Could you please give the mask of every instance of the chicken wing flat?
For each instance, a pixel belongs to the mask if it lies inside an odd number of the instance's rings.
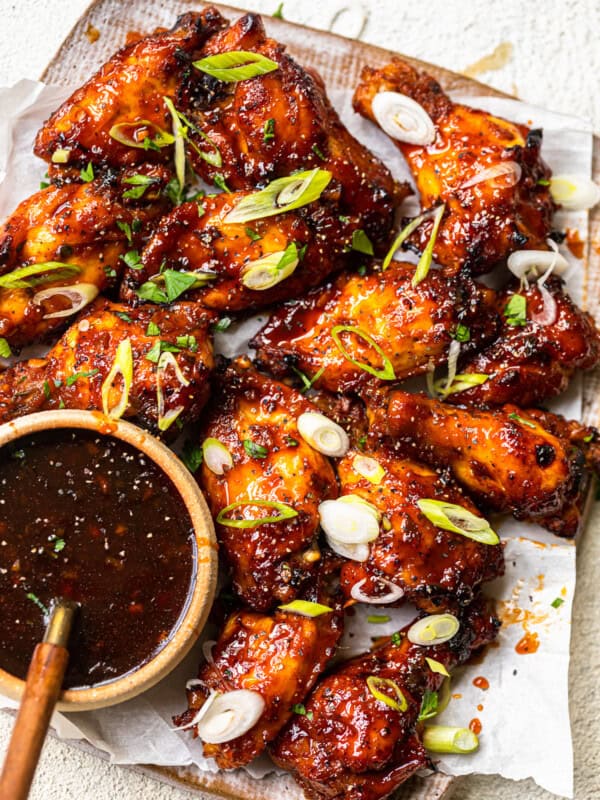
[[[308,288],[318,284],[352,257],[347,251],[352,240],[353,226],[349,218],[340,217],[336,201],[323,201],[303,209],[243,224],[225,223],[224,218],[248,193],[222,194],[204,199],[201,203],[189,202],[179,206],[163,218],[153,237],[141,254],[141,264],[127,270],[120,295],[130,302],[139,302],[140,286],[166,268],[187,271],[208,271],[214,273],[214,278],[193,296],[208,307],[220,310],[235,311],[260,307],[297,296]],[[269,256],[275,259],[270,269],[274,274],[273,281],[260,275],[256,284],[252,276],[261,269],[257,262]],[[293,250],[287,268],[281,259]],[[279,260],[282,265],[280,276],[276,271]]]
[[[458,482],[484,507],[511,513],[518,519],[529,519],[543,525],[571,506],[584,478],[582,455],[572,447],[570,440],[549,431],[517,406],[509,405],[490,411],[449,405],[422,395],[392,390],[389,394],[371,399],[368,404],[373,434],[393,442],[398,450],[437,469],[446,467]],[[576,534],[569,519],[562,530],[551,529],[566,536]]]
[[[459,505],[477,516],[482,516],[475,506],[452,482],[442,481],[434,470],[410,460],[400,458],[388,451],[359,452],[350,450],[337,464],[341,495],[358,495],[377,508],[389,523],[381,527],[378,537],[371,544],[367,561],[346,561],[341,570],[341,585],[350,600],[353,587],[358,585],[363,594],[370,596],[388,592],[387,580],[403,590],[405,598],[432,614],[442,610],[453,612],[472,602],[475,590],[481,582],[500,576],[504,569],[502,545],[484,544],[437,527],[420,510],[416,502],[423,499],[431,499]],[[385,471],[379,483],[373,483],[356,470],[357,460],[366,456],[374,459]]]
[[[274,760],[280,766],[292,772],[308,797],[317,800],[380,800],[390,795],[415,772],[430,763],[418,733],[417,720],[425,692],[436,692],[440,687],[444,677],[431,670],[424,659],[431,658],[441,663],[449,670],[467,660],[471,653],[495,638],[500,623],[487,610],[481,601],[476,601],[460,618],[461,626],[455,637],[445,644],[426,646],[412,644],[406,636],[408,627],[370,652],[343,664],[321,680],[306,701],[306,715],[294,717],[269,750]],[[378,699],[371,691],[367,681],[370,677],[376,680],[377,690],[389,697],[390,705]],[[399,708],[402,697],[407,708],[401,711],[393,707],[393,700]]]
[[[593,369],[600,361],[600,334],[591,315],[577,307],[566,292],[559,277],[547,281],[547,290],[553,299],[553,304],[547,309],[540,289],[535,282],[522,290],[515,286],[497,295],[496,306],[502,325],[495,341],[461,365],[460,372],[487,375],[487,380],[483,383],[448,397],[449,401],[477,405],[502,405],[510,402],[524,407],[535,406],[565,391],[576,371]],[[524,298],[524,315],[518,315],[511,313],[516,294]]]
[[[396,92],[407,96],[423,107],[435,126],[435,141],[427,146],[397,142],[415,178],[423,210],[445,203],[446,209],[437,237],[434,250],[435,260],[454,273],[464,268],[474,274],[485,273],[514,250],[525,248],[546,249],[554,207],[548,187],[550,172],[540,156],[542,132],[495,117],[484,111],[453,103],[433,78],[398,58],[380,69],[365,67],[354,96],[354,109],[376,123],[372,102],[379,92]],[[431,219],[418,228],[408,241],[422,252],[431,236],[433,223]]]
[[[327,590],[319,576],[316,584],[303,596],[307,602],[317,602],[330,608],[330,612],[311,617],[279,609],[270,614],[247,610],[237,611],[228,618],[212,652],[212,660],[201,668],[198,679],[188,691],[188,710],[174,721],[181,726],[189,725],[203,705],[211,691],[221,693],[243,689],[259,693],[264,700],[265,708],[260,720],[245,734],[222,744],[204,743],[203,752],[206,757],[214,757],[220,768],[229,769],[245,765],[262,752],[293,716],[295,706],[302,703],[333,655],[342,632],[343,624],[340,595]],[[194,737],[198,733],[194,725]]]
[[[209,39],[203,50],[203,58],[230,51],[249,51],[266,57],[277,64],[278,69],[247,80],[224,82],[197,70],[193,90],[185,98],[181,109],[202,134],[202,138],[192,129],[189,135],[198,148],[207,148],[205,136],[220,154],[220,165],[209,162],[192,149],[190,156],[198,173],[211,184],[219,175],[230,189],[245,190],[300,169],[321,168],[329,170],[341,188],[340,213],[353,215],[362,220],[362,227],[374,243],[386,243],[393,220],[393,209],[410,192],[407,184],[396,184],[387,168],[349,133],[328,100],[322,79],[304,70],[286,53],[282,45],[267,37],[260,16],[247,14]]]
[[[276,601],[291,602],[318,567],[319,554],[315,541],[319,521],[318,508],[320,502],[337,496],[336,478],[328,459],[309,446],[298,433],[297,418],[302,413],[315,410],[314,406],[299,393],[256,372],[247,359],[238,359],[221,377],[202,431],[204,438],[218,440],[229,452],[233,464],[220,475],[210,469],[205,457],[199,479],[216,522],[217,536],[225,559],[232,569],[234,589],[250,607],[260,610],[269,609]],[[261,523],[261,517],[272,521]]]
[[[143,169],[124,172],[119,179],[94,180],[89,183],[47,187],[23,201],[6,221],[0,231],[0,335],[16,348],[45,339],[68,321],[69,317],[100,293],[115,286],[123,270],[125,254],[141,245],[156,217],[166,209],[161,192],[170,174],[165,168],[146,165]],[[123,197],[134,187],[128,180],[148,181],[142,196],[138,198]],[[68,289],[79,290],[84,294],[68,295]],[[65,293],[56,290],[62,286]]]
[[[162,147],[156,144],[160,131],[172,131],[172,119],[162,97],[167,96],[177,104],[181,102],[181,96],[189,90],[187,84],[191,77],[191,64],[208,37],[227,23],[216,9],[208,8],[200,13],[188,13],[179,18],[172,30],[156,32],[122,48],[88,81],[71,95],[49,119],[38,133],[34,149],[35,154],[48,162],[60,160],[68,165],[84,166],[90,161],[93,165],[120,167],[150,161],[165,161],[172,159],[172,147]],[[135,146],[118,141],[109,133],[117,125],[123,126],[121,131]]]
[[[361,276],[357,273],[342,273],[335,281],[276,311],[250,345],[256,349],[259,362],[277,375],[289,373],[293,367],[310,376],[320,375],[314,385],[335,392],[351,392],[374,380],[374,373],[385,374],[384,379],[403,379],[426,372],[430,366],[446,362],[450,344],[459,324],[469,327],[470,341],[466,346],[467,350],[494,335],[497,315],[489,306],[486,293],[470,280],[451,280],[436,271],[431,271],[426,280],[412,288],[414,265],[393,261],[387,270],[377,270]]]
[[[0,374],[0,423],[40,410],[63,408],[103,410],[103,385],[116,363],[122,371],[106,386],[108,411],[117,407],[124,395],[126,399],[124,417],[133,418],[160,434],[172,433],[178,426],[169,429],[173,422],[190,422],[197,419],[208,397],[208,380],[214,364],[208,328],[216,319],[215,315],[194,303],[177,303],[168,308],[146,305],[135,309],[99,298],[66,332],[45,358],[20,362]],[[131,352],[130,360],[124,354],[117,360],[119,345],[129,341]],[[130,387],[126,378],[128,360],[132,370]]]

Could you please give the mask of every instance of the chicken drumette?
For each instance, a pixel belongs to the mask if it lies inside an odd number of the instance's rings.
[[[548,187],[550,172],[540,156],[542,132],[495,117],[484,111],[453,103],[433,78],[398,58],[380,69],[365,67],[354,97],[354,107],[362,115],[374,121],[373,100],[380,92],[400,93],[417,102],[432,119],[436,137],[430,145],[398,144],[415,178],[424,210],[445,203],[446,207],[434,248],[434,258],[450,272],[466,269],[473,274],[485,273],[510,253],[521,248],[547,249],[546,240],[551,231],[551,220],[554,207]],[[421,252],[431,237],[433,223],[431,219],[422,224],[408,241]]]
[[[16,417],[46,409],[69,408],[112,411],[124,403],[122,416],[132,418],[160,433],[171,434],[181,423],[196,421],[208,397],[208,381],[213,365],[212,347],[208,333],[209,325],[216,320],[215,315],[194,303],[177,303],[168,308],[147,305],[134,309],[99,298],[66,332],[45,358],[20,362],[0,374],[0,422],[6,422]]]
[[[239,359],[221,376],[202,430],[205,439],[217,440],[230,454],[231,466],[222,466],[222,474],[216,473],[206,457],[198,478],[216,521],[217,534],[224,558],[232,570],[234,588],[247,604],[259,610],[267,609],[277,602],[287,602],[293,599],[318,567],[320,555],[315,541],[319,522],[318,509],[320,502],[337,496],[336,478],[328,459],[308,445],[298,432],[297,419],[300,414],[317,409],[299,393],[254,371],[248,359]],[[261,522],[267,516],[271,522]]]
[[[276,764],[292,772],[309,798],[328,800],[380,800],[388,796],[418,770],[429,765],[429,759],[420,739],[417,719],[425,692],[438,691],[444,676],[431,670],[425,659],[431,658],[450,669],[466,661],[473,651],[492,641],[500,624],[480,601],[476,601],[460,618],[461,625],[457,634],[445,644],[426,646],[411,643],[404,632],[381,644],[369,653],[342,664],[318,683],[306,702],[306,715],[295,716],[272,746],[270,752]],[[389,705],[376,697],[367,681],[390,700]]]
[[[459,325],[470,331],[470,340],[465,346],[466,352],[494,336],[497,317],[491,306],[487,292],[472,281],[449,279],[436,270],[414,288],[411,284],[415,265],[393,261],[386,271],[379,269],[362,276],[356,273],[343,273],[336,280],[277,310],[250,345],[257,349],[258,361],[278,375],[290,373],[292,366],[311,377],[320,374],[314,385],[335,392],[355,391],[366,383],[372,383],[377,373],[386,380],[400,380],[426,372],[432,366],[446,362],[450,345]]]

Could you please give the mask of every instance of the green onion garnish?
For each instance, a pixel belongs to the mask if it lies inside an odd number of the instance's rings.
[[[426,690],[423,695],[420,710],[417,721],[420,722],[435,717],[438,712],[438,693],[434,691]]]
[[[257,291],[262,291],[271,288],[287,278],[294,272],[299,263],[299,256],[296,244],[292,242],[284,251],[273,252],[247,264],[244,269],[241,279],[242,284],[247,288]]]
[[[272,139],[274,139],[275,135],[275,121],[272,117],[265,122],[263,129],[263,140],[266,142]]]
[[[417,506],[428,520],[441,529],[457,533],[480,543],[490,545],[495,545],[499,543],[499,537],[491,528],[488,521],[474,514],[462,506],[447,502],[431,499],[418,499]]]
[[[147,150],[152,149],[156,150],[173,144],[175,140],[174,136],[161,128],[153,122],[146,120],[136,120],[138,121],[120,123],[112,127],[109,132],[110,137],[123,145]],[[154,133],[153,137],[148,136],[146,132]],[[132,135],[126,132],[132,128]],[[137,131],[141,135],[136,135]],[[145,134],[143,137],[141,133]]]
[[[525,326],[527,323],[527,318],[526,299],[523,295],[517,294],[513,294],[511,297],[504,310],[504,315],[507,325],[514,326]]]
[[[371,624],[383,624],[389,622],[391,618],[389,615],[369,615],[367,618],[367,622]]]
[[[34,593],[30,592],[26,594],[27,599],[31,601],[41,610],[44,615],[48,615],[49,610],[40,600]]]
[[[278,69],[278,63],[258,53],[247,51],[231,51],[206,57],[192,64],[195,68],[223,82],[230,83],[246,80],[271,72]]]
[[[351,249],[370,256],[374,255],[374,251],[372,243],[363,229],[353,231]]]
[[[90,162],[88,162],[87,167],[80,169],[80,177],[82,181],[87,183],[93,181],[94,177],[94,173],[93,164]]]
[[[454,753],[461,754],[473,752],[478,749],[479,743],[478,737],[470,729],[437,725],[425,726],[422,738],[423,745],[428,750],[435,753]]]
[[[382,702],[389,707],[399,712],[403,712],[407,710],[408,706],[407,700],[399,687],[393,680],[372,675],[366,679],[367,686],[370,692],[375,699]],[[395,693],[395,698],[391,697],[383,691],[381,691],[381,688],[391,689]]]
[[[78,266],[61,262],[43,262],[18,268],[4,275],[0,276],[0,288],[13,289],[30,288],[37,285],[53,281],[61,281],[71,277],[81,272],[81,268]]]
[[[101,391],[102,405],[104,414],[114,419],[122,417],[128,407],[129,395],[133,380],[133,357],[131,341],[128,337],[119,343],[112,366],[102,385]],[[119,373],[122,377],[122,385],[118,402],[114,405],[109,405],[115,380]]]
[[[331,333],[333,339],[336,346],[345,358],[357,367],[373,375],[381,380],[394,380],[396,376],[391,361],[385,354],[379,345],[363,330],[355,326],[338,325],[332,328]],[[341,341],[340,334],[346,332],[352,333],[362,339],[373,348],[383,361],[383,366],[379,369],[373,367],[369,364],[357,361],[345,349]]]
[[[470,341],[470,329],[466,326],[461,323],[458,323],[454,331],[451,335],[453,339],[462,343]]]
[[[11,348],[9,344],[5,338],[0,338],[0,357],[4,358],[8,358],[12,356]]]
[[[424,250],[419,259],[416,270],[411,283],[414,288],[425,279],[431,267],[433,255],[433,251],[439,228],[445,209],[445,204],[443,204],[436,209],[433,218],[433,228],[428,242]]]
[[[124,182],[134,187],[123,193],[123,198],[138,199],[142,197],[149,186],[157,182],[157,179],[148,176],[137,174],[124,179]]]
[[[532,421],[525,419],[517,414],[518,413],[513,412],[508,415],[510,419],[520,423],[530,428],[535,429],[536,425]]]
[[[291,613],[295,613],[304,616],[313,618],[332,611],[334,609],[326,605],[321,604],[317,602],[301,600],[295,600],[287,604],[278,606],[278,609]]]
[[[491,377],[489,375],[480,373],[457,373],[451,383],[448,386],[447,379],[436,380],[433,384],[433,389],[435,394],[442,399],[451,394],[459,393],[484,383]]]
[[[99,369],[93,369],[89,371],[83,371],[74,373],[66,378],[65,383],[66,386],[69,387],[73,385],[81,378],[89,378],[99,373]]]
[[[299,703],[293,706],[292,709],[293,713],[303,716],[306,716],[308,720],[313,720],[313,711],[308,711],[307,713],[305,706]]]
[[[552,607],[556,609],[560,607],[564,602],[564,599],[563,599],[559,597],[555,598],[551,604]]]
[[[250,439],[244,439],[243,444],[246,454],[252,458],[263,459],[268,456],[268,449],[263,446],[258,444]]]
[[[298,512],[285,503],[270,501],[248,500],[235,502],[227,506],[218,513],[216,521],[224,526],[243,529],[252,528],[269,523],[275,523],[296,517]],[[247,507],[252,506],[263,508],[270,508],[279,512],[279,514],[255,519],[243,519],[229,518],[227,514],[238,509]]]
[[[296,367],[290,365],[292,370],[300,379],[303,385],[301,391],[302,395],[303,394],[312,388],[312,387],[319,379],[325,371],[326,367],[325,365],[320,368],[314,375],[311,379],[303,372]]]

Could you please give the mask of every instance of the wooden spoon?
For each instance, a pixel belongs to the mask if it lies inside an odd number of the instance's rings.
[[[25,800],[28,796],[53,711],[60,693],[69,657],[67,645],[77,605],[71,601],[58,600],[53,605],[43,641],[36,646],[28,671],[25,688],[7,752],[0,780],[0,800]]]

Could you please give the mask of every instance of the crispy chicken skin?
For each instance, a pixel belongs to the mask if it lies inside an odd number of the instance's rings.
[[[122,144],[108,134],[116,124],[144,121],[153,123],[164,131],[171,132],[172,120],[163,100],[164,95],[170,97],[178,108],[189,89],[188,83],[191,78],[191,63],[208,37],[227,23],[215,8],[210,7],[199,13],[188,13],[179,18],[172,30],[155,32],[122,48],[81,87],[74,92],[47,121],[37,135],[34,153],[49,163],[56,150],[70,150],[68,165],[83,166],[89,162],[101,166],[121,167],[148,161],[166,161],[172,158],[172,146],[157,150],[138,148]],[[156,130],[141,127],[137,129],[140,143],[145,137],[154,138]],[[130,128],[127,133],[134,134],[137,128]]]
[[[392,364],[396,379],[400,380],[426,372],[430,366],[446,362],[452,337],[459,321],[470,328],[471,336],[467,351],[495,334],[496,314],[489,306],[486,292],[470,280],[451,280],[434,270],[415,289],[411,285],[415,265],[393,261],[386,271],[376,270],[363,276],[349,272],[342,273],[331,283],[275,311],[266,325],[253,340],[259,362],[277,375],[286,374],[292,366],[310,376],[324,370],[314,385],[335,392],[352,392],[374,380],[373,375],[350,361],[342,354],[331,334],[336,325],[353,326],[373,340]],[[349,331],[340,333],[340,339],[345,349],[355,360],[381,370],[383,366],[382,356],[361,336]]]
[[[193,87],[182,110],[219,149],[223,165],[216,167],[200,157],[192,150],[190,156],[198,173],[211,184],[217,174],[223,176],[230,189],[245,190],[300,169],[321,168],[330,170],[341,189],[341,213],[354,215],[362,220],[361,226],[375,243],[385,244],[393,221],[393,210],[409,192],[408,184],[396,184],[387,168],[349,133],[328,100],[322,79],[304,70],[286,53],[283,46],[266,36],[261,18],[254,14],[247,14],[209,40],[203,50],[202,57],[238,50],[260,53],[278,64],[278,70],[250,79],[231,83],[224,83],[197,70]],[[201,147],[206,148],[206,142],[191,131],[190,137]]]
[[[449,401],[477,405],[498,405],[513,403],[524,407],[535,406],[565,391],[576,371],[593,369],[600,361],[600,334],[591,315],[577,307],[565,291],[562,281],[558,278],[547,280],[547,287],[556,304],[556,314],[553,322],[544,325],[534,321],[534,315],[542,315],[544,302],[539,288],[535,282],[522,290],[515,286],[497,295],[496,308],[503,323],[496,341],[461,365],[461,372],[488,374],[488,381],[463,392],[448,397]],[[504,312],[510,299],[517,292],[526,298],[527,320],[525,325],[510,325]]]
[[[488,611],[480,599],[461,615],[461,628],[454,638],[444,644],[426,647],[410,643],[405,634],[401,636],[397,645],[389,638],[371,652],[342,664],[320,681],[305,703],[307,714],[294,717],[269,750],[274,760],[280,766],[292,772],[308,797],[317,800],[380,800],[390,795],[415,772],[429,764],[428,757],[419,739],[417,720],[424,692],[438,690],[444,677],[432,671],[425,662],[426,656],[439,661],[449,670],[467,660],[471,653],[495,638],[499,623]],[[366,685],[370,675],[394,681],[407,702],[407,711],[399,712],[374,697]],[[393,690],[381,684],[377,687],[394,699]]]
[[[420,394],[410,394],[396,389],[387,393],[373,394],[367,404],[374,438],[381,437],[394,444],[398,451],[438,469],[447,468],[458,482],[484,507],[511,513],[518,519],[527,519],[543,524],[570,506],[579,489],[583,476],[583,458],[571,445],[569,440],[545,429],[542,425],[527,418],[527,413],[512,404],[493,410],[483,410],[448,405]],[[564,535],[574,535],[570,521],[558,532]]]
[[[454,612],[472,601],[477,586],[502,574],[504,569],[502,545],[486,545],[437,527],[427,519],[417,506],[417,501],[424,498],[442,500],[459,505],[481,517],[479,510],[451,481],[442,481],[434,470],[410,460],[401,458],[388,451],[381,449],[369,452],[351,451],[336,464],[342,495],[355,494],[374,505],[389,522],[391,527],[382,526],[378,538],[371,544],[368,560],[364,562],[348,561],[342,566],[341,583],[346,596],[350,600],[352,587],[362,580],[361,592],[373,596],[390,591],[379,579],[387,579],[404,590],[405,598],[431,614],[441,610]],[[375,459],[386,471],[379,484],[375,484],[360,475],[353,466],[356,455],[366,455]]]
[[[375,122],[372,106],[373,97],[381,91],[397,92],[406,95],[421,105],[431,118],[437,131],[435,141],[428,147],[397,142],[415,178],[423,210],[445,203],[446,209],[438,234],[434,251],[434,258],[451,273],[464,269],[474,274],[485,273],[514,250],[525,248],[547,249],[546,240],[551,230],[551,219],[554,208],[547,183],[551,173],[540,156],[542,132],[495,117],[484,111],[453,103],[431,76],[416,70],[406,62],[396,59],[381,69],[365,67],[354,96],[354,110]],[[479,173],[509,162],[516,165],[519,180],[514,184],[515,172],[466,186]],[[421,252],[429,240],[433,224],[431,220],[419,227],[408,241]]]
[[[123,193],[133,187],[125,182],[133,174],[125,170],[118,179],[107,176],[105,180],[97,179],[89,183],[47,187],[24,200],[5,222],[0,231],[0,276],[22,267],[45,262],[59,262],[74,268],[70,273],[62,272],[62,278],[53,278],[58,272],[47,272],[44,281],[32,276],[31,286],[20,288],[0,288],[0,335],[16,348],[45,339],[68,322],[68,317],[49,318],[45,316],[73,307],[66,295],[56,295],[37,304],[32,301],[37,292],[53,287],[92,284],[101,293],[115,286],[124,266],[122,256],[131,249],[141,245],[156,217],[166,209],[161,190],[171,174],[163,168],[146,165],[136,172],[154,180],[140,199],[123,198]],[[126,232],[118,226],[129,226],[131,242],[127,239]]]
[[[281,610],[269,614],[243,609],[232,614],[227,620],[212,651],[213,662],[202,666],[196,683],[188,690],[188,710],[174,721],[179,725],[189,724],[206,700],[209,690],[221,692],[242,689],[258,692],[265,700],[265,710],[259,721],[245,734],[223,744],[204,744],[203,750],[205,757],[214,757],[220,768],[229,769],[243,766],[260,754],[277,735],[294,714],[294,705],[302,703],[333,655],[343,629],[340,593],[334,593],[325,586],[321,571],[314,586],[302,598],[328,606],[332,611],[313,618]]]
[[[156,432],[158,427],[157,364],[147,358],[150,350],[157,347],[161,341],[177,347],[177,337],[195,336],[194,348],[184,347],[173,354],[182,375],[189,384],[184,387],[172,365],[167,368],[161,378],[165,415],[181,407],[180,422],[191,422],[197,419],[208,397],[209,388],[208,381],[213,365],[212,347],[208,334],[209,325],[216,320],[215,315],[194,303],[177,303],[167,308],[148,305],[135,309],[100,298],[75,321],[45,358],[20,362],[0,374],[0,422],[7,422],[16,417],[46,409],[67,408],[98,410],[103,408],[101,391],[103,382],[110,372],[119,343],[127,339],[131,341],[133,360],[133,377],[124,418],[132,418]],[[123,381],[119,378],[113,383],[109,398],[109,408],[116,406],[121,396]],[[150,322],[159,327],[160,335],[152,336],[146,334]],[[165,434],[172,434],[179,428],[175,424]]]
[[[130,302],[140,301],[134,290],[163,268],[213,271],[217,276],[206,287],[194,293],[194,297],[208,307],[221,310],[236,311],[260,307],[297,296],[310,287],[317,285],[333,271],[347,263],[351,255],[346,252],[352,239],[352,230],[358,227],[348,218],[340,219],[336,200],[314,203],[306,208],[249,223],[233,224],[222,221],[246,193],[223,194],[204,199],[201,203],[191,202],[182,204],[162,219],[154,235],[141,255],[143,269],[127,269],[120,295]],[[261,290],[247,288],[242,281],[245,272],[253,262],[272,253],[282,253],[293,243],[303,255],[291,275],[270,288]]]
[[[337,496],[336,479],[329,461],[306,443],[297,430],[297,416],[316,408],[298,392],[255,371],[248,359],[238,359],[221,376],[202,430],[203,438],[217,438],[232,454],[233,466],[222,475],[215,474],[204,462],[198,477],[215,518],[227,506],[234,502],[244,504],[228,513],[225,517],[236,520],[256,520],[263,516],[278,516],[276,509],[252,506],[252,500],[283,503],[297,512],[296,516],[282,521],[240,528],[217,523],[217,534],[223,556],[232,569],[234,589],[252,609],[264,610],[279,602],[291,602],[318,567],[319,556],[315,541],[319,522],[318,507],[320,502]]]

